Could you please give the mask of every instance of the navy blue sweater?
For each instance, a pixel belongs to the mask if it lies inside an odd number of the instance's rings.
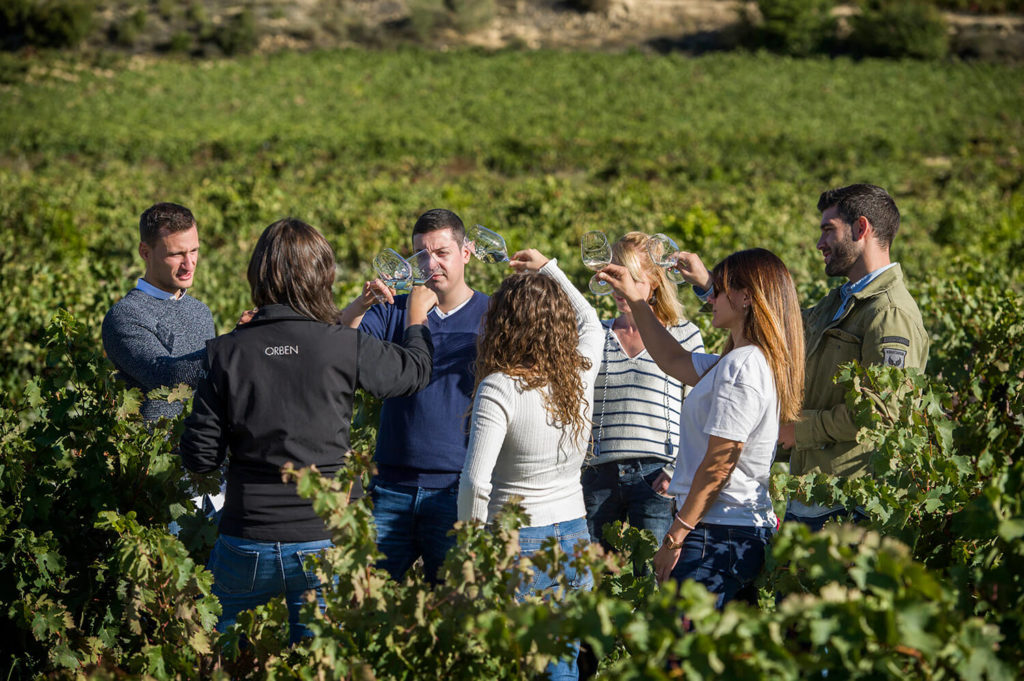
[[[457,482],[465,460],[468,441],[468,419],[474,382],[473,367],[476,357],[476,343],[489,302],[489,296],[476,291],[462,309],[442,320],[433,310],[428,317],[434,349],[433,370],[428,386],[412,396],[387,398],[383,403],[375,456],[379,479],[386,482],[435,489],[447,487]],[[394,305],[374,305],[363,318],[359,330],[380,339],[395,342],[402,339],[408,295],[396,296]]]

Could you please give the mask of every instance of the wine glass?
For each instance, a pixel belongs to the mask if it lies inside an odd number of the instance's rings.
[[[591,231],[584,234],[581,239],[581,254],[583,265],[596,272],[610,264],[612,260],[612,249],[606,235],[600,231]],[[610,284],[602,280],[597,279],[596,274],[590,279],[589,286],[590,291],[596,295],[605,295],[613,292]]]
[[[412,284],[421,285],[427,283],[437,270],[437,262],[428,249],[423,249],[413,254],[408,260],[412,274],[411,278]]]
[[[373,260],[373,266],[379,278],[388,286],[397,290],[408,290],[411,286],[413,273],[410,263],[392,249],[388,248],[380,252]],[[385,298],[374,289],[373,293],[379,302],[385,302]]]
[[[493,264],[509,261],[505,240],[501,235],[481,225],[477,224],[467,231],[466,237],[472,246],[474,256],[486,263]]]
[[[674,283],[679,284],[686,280],[673,255],[681,250],[675,242],[668,236],[662,233],[658,233],[651,237],[647,245],[648,253],[653,263],[664,269],[668,279]]]

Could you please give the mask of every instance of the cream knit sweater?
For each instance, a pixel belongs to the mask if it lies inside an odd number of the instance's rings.
[[[587,451],[590,429],[576,442],[570,441],[570,434],[552,424],[543,402],[541,390],[523,390],[514,379],[503,373],[493,373],[481,382],[474,401],[467,457],[460,479],[458,498],[458,517],[460,521],[480,520],[485,522],[514,497],[519,497],[529,517],[529,526],[538,527],[585,517],[585,508],[580,480],[580,469]],[[600,368],[604,331],[594,310],[552,259],[539,271],[555,280],[568,296],[576,315],[579,332],[578,351],[590,360],[592,366],[583,373],[584,397],[579,410],[589,422],[593,414],[593,387]]]

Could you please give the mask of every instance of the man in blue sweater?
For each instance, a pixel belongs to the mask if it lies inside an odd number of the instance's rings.
[[[474,383],[472,367],[476,357],[476,343],[489,297],[468,287],[463,272],[472,252],[466,244],[463,221],[453,212],[436,208],[420,216],[413,228],[412,240],[415,251],[427,250],[431,275],[425,284],[437,294],[438,302],[428,316],[434,344],[433,372],[428,387],[411,396],[384,399],[375,454],[377,473],[371,486],[379,548],[386,557],[380,565],[399,580],[417,558],[422,557],[427,578],[434,581],[454,538],[447,535],[456,521],[458,480],[465,460],[468,436],[468,415]],[[400,342],[404,328],[408,295],[395,296],[381,281],[367,282],[363,294],[342,311],[341,322],[383,340]],[[387,301],[376,305],[375,292]]]
[[[205,304],[188,295],[186,291],[192,285],[199,252],[198,232],[194,216],[188,208],[172,203],[158,203],[147,209],[140,217],[140,240],[138,251],[145,264],[145,272],[131,291],[108,311],[102,325],[102,338],[104,350],[125,383],[146,393],[161,386],[174,386],[183,383],[195,388],[201,376],[201,364],[205,354],[205,343],[216,335],[212,315]],[[170,403],[164,400],[145,400],[140,409],[143,418],[149,421],[177,416],[183,409],[181,402]]]

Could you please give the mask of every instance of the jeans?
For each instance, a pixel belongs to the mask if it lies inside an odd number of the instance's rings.
[[[671,572],[671,577],[679,582],[691,579],[705,586],[710,593],[717,595],[716,608],[721,609],[754,582],[764,564],[767,547],[774,532],[774,528],[721,525],[702,523],[686,535],[678,562]]]
[[[673,498],[656,493],[651,486],[661,473],[666,463],[656,458],[637,459],[618,461],[583,468],[581,478],[587,515],[587,520],[591,541],[600,543],[607,550],[611,548],[603,538],[603,526],[618,520],[627,521],[632,527],[651,531],[659,543],[667,533],[672,523]]]
[[[520,552],[522,556],[529,556],[539,551],[544,540],[550,537],[557,537],[561,549],[567,554],[562,569],[572,590],[590,590],[593,586],[593,575],[588,571],[580,575],[569,563],[579,541],[589,542],[589,532],[584,517],[573,520],[544,526],[521,528],[519,532]],[[579,641],[569,643],[566,658],[549,664],[545,672],[552,681],[562,679],[578,679],[579,674],[577,660],[579,653]],[[555,582],[550,576],[535,567],[532,581],[524,587],[516,597],[520,599],[533,595],[553,595]]]
[[[787,510],[783,518],[783,522],[797,522],[808,526],[812,532],[817,532],[821,530],[828,521],[835,519],[841,521],[846,521],[858,523],[868,519],[867,515],[858,509],[856,509],[851,513],[844,509],[839,509],[823,515],[811,517],[799,516],[794,514]]]
[[[395,579],[400,579],[419,557],[423,558],[426,578],[433,583],[439,583],[438,572],[448,551],[455,543],[455,537],[448,534],[457,520],[457,502],[458,482],[444,489],[430,489],[374,481],[370,492],[377,532],[377,548],[386,556],[377,564]]]
[[[222,614],[216,626],[217,631],[222,632],[235,622],[240,612],[266,603],[283,594],[289,611],[290,641],[296,643],[304,636],[310,636],[310,630],[298,620],[300,607],[306,602],[305,593],[315,590],[321,609],[325,607],[318,579],[314,572],[304,568],[304,558],[319,553],[332,545],[330,540],[285,543],[250,540],[222,534],[218,536],[207,565],[214,577],[213,593],[221,602]]]

